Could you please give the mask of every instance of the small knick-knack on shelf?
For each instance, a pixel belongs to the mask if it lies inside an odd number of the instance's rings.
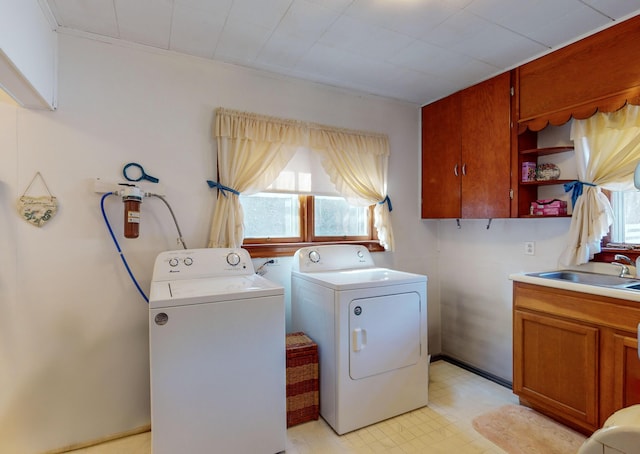
[[[557,180],[560,176],[560,169],[555,164],[551,163],[544,163],[538,165],[536,171],[536,178],[538,181],[542,181]]]

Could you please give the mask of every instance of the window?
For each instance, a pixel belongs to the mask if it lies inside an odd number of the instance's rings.
[[[300,216],[300,201],[298,195],[286,194],[274,194],[260,193],[249,196],[240,196],[240,201],[243,207],[244,215],[245,239],[255,238],[274,239],[284,240],[290,238],[300,241],[302,238]]]
[[[245,235],[243,246],[251,252],[252,256],[263,257],[293,254],[298,248],[313,243],[352,243],[363,244],[373,251],[385,250],[378,244],[373,223],[373,207],[364,207],[349,205],[343,197],[302,195],[269,193],[261,193],[253,195],[239,197],[244,213]]]
[[[602,249],[600,253],[595,254],[593,261],[600,262],[611,262],[616,260],[614,255],[621,254],[628,256],[631,260],[635,261],[636,257],[640,255],[640,191],[635,190],[627,191],[612,191],[602,190],[609,197],[613,211],[614,219],[609,231],[609,234],[602,239]]]
[[[218,144],[218,181],[209,181],[210,186],[237,194],[268,193],[312,194],[320,196],[341,196],[362,200],[374,206],[375,224],[379,233],[379,241],[369,232],[364,240],[343,230],[338,237],[328,230],[330,242],[363,240],[371,250],[375,249],[374,242],[383,245],[383,249],[393,250],[393,237],[390,219],[391,204],[387,190],[387,171],[389,156],[389,140],[385,134],[362,132],[310,123],[216,108],[215,133]],[[281,213],[277,208],[278,203],[287,205],[286,199],[276,200],[274,209],[263,215],[260,211],[263,207],[256,201],[258,210],[249,214],[254,219],[265,220],[267,228],[258,230],[252,234],[268,236],[245,239],[244,227],[237,221],[241,207],[239,198],[218,197],[212,218],[209,247],[242,246],[252,242],[257,245],[265,244],[271,248],[268,255],[259,255],[257,250],[252,250],[253,256],[285,255],[293,251],[284,252],[272,245],[296,241],[296,231],[300,243],[321,241],[315,232],[313,202],[311,195],[299,201],[299,222],[295,223],[295,216],[289,216],[294,205],[287,206]],[[330,183],[329,194],[319,187],[323,179]],[[373,232],[370,221],[366,231]],[[384,200],[388,205],[374,205]],[[299,224],[299,232],[294,229]]]
[[[336,238],[352,237],[355,238],[368,238],[370,228],[369,209],[366,207],[357,207],[348,204],[344,198],[338,197],[317,196],[313,198],[314,212],[314,222],[313,229],[315,237]]]
[[[614,222],[611,227],[609,241],[607,242],[619,244],[636,244],[640,245],[640,191],[634,189],[633,191],[615,192],[611,192],[611,199],[614,215]]]

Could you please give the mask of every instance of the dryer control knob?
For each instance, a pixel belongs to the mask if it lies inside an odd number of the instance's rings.
[[[228,264],[232,266],[237,266],[240,262],[240,256],[236,253],[233,252],[228,254],[226,259]]]
[[[169,265],[172,267],[176,267],[179,263],[177,258],[171,258],[169,261]]]
[[[193,264],[193,259],[189,257],[186,257],[184,260],[184,264],[187,266],[189,266]]]
[[[314,263],[318,263],[320,260],[320,254],[316,251],[314,250],[309,253],[309,259]]]

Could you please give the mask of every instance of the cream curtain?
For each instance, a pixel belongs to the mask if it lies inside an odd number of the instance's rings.
[[[354,205],[369,206],[375,204],[374,213],[374,225],[377,231],[380,244],[387,250],[394,250],[394,242],[390,219],[391,203],[387,195],[387,179],[389,148],[386,136],[378,135],[369,135],[365,136],[344,131],[311,130],[311,146],[321,154],[323,167],[341,195]]]
[[[216,112],[215,129],[214,134],[217,139],[219,184],[234,191],[221,190],[214,211],[208,247],[239,247],[243,240],[243,212],[236,193],[247,195],[263,191],[274,181],[300,147],[305,147],[322,156],[321,163],[339,192],[351,202],[363,205],[377,204],[374,210],[374,222],[381,245],[388,250],[393,250],[393,238],[390,219],[391,202],[386,193],[389,150],[388,138],[384,135],[339,129],[311,123],[287,120],[218,108]]]
[[[586,120],[573,120],[571,137],[574,142],[579,182],[573,188],[577,196],[582,190],[582,195],[577,197],[574,206],[567,247],[560,256],[559,264],[567,266],[586,263],[599,252],[601,239],[606,235],[613,220],[612,208],[607,197],[600,190],[622,191],[633,189],[633,176],[635,168],[640,160],[640,106],[629,105],[613,113],[598,113]]]
[[[214,134],[217,138],[218,150],[218,175],[220,184],[237,192],[248,195],[259,192],[272,183],[294,154],[298,143],[305,141],[305,133],[293,123],[265,117],[217,108]],[[221,190],[214,211],[210,234],[209,247],[240,247],[244,238],[243,211],[237,195],[227,190]]]

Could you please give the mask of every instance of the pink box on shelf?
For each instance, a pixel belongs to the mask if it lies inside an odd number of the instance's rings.
[[[535,181],[536,179],[536,166],[537,166],[535,162],[523,162],[522,165],[522,181],[524,182],[531,181]]]
[[[557,199],[543,199],[531,203],[531,214],[535,215],[544,216],[562,216],[567,215],[567,202]]]

